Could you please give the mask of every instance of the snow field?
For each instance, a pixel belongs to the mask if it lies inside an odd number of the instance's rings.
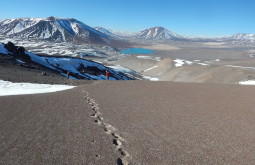
[[[238,83],[241,85],[255,85],[255,80],[250,80],[246,81],[242,81]]]
[[[74,88],[76,86],[60,85],[43,84],[25,83],[13,83],[8,81],[0,80],[0,96],[17,95],[29,94],[46,93],[55,92],[70,89]]]

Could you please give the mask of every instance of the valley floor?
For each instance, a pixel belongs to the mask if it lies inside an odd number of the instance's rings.
[[[254,99],[255,87],[251,86],[206,84],[139,81],[96,81],[68,90],[54,93],[0,97],[1,110],[0,108],[0,164],[127,164],[250,164],[254,164],[254,138],[255,134],[254,119]]]
[[[135,47],[139,47],[152,50],[156,53],[150,54],[133,54],[129,56],[122,57],[115,61],[110,62],[115,65],[120,65],[124,67],[129,68],[146,76],[152,77],[161,81],[188,82],[208,83],[225,84],[239,84],[239,82],[250,80],[254,80],[255,74],[254,46],[237,45],[227,42],[170,42],[168,43],[149,43],[142,45],[137,44]]]

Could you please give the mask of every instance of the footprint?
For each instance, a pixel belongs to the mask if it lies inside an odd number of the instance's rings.
[[[94,120],[95,123],[99,124],[103,123],[102,122],[98,120]]]
[[[125,141],[121,136],[115,133],[112,133],[112,136],[122,141]]]
[[[127,155],[125,151],[123,151],[120,147],[119,151],[121,155],[126,156]]]
[[[104,128],[104,131],[108,134],[112,133],[110,132],[112,131],[106,128]]]
[[[117,165],[128,165],[128,162],[126,160],[119,158],[117,160]]]
[[[103,117],[99,116],[99,113],[95,112],[90,116],[96,118],[100,121],[104,120],[103,119]],[[104,126],[103,122],[102,125]]]
[[[98,120],[102,121],[103,119],[104,118],[97,115]]]
[[[95,105],[91,105],[93,111],[94,110],[99,110],[99,108],[97,104],[93,104]],[[90,104],[90,103],[89,102],[89,104]]]
[[[112,130],[113,131],[117,130],[116,129],[116,128],[109,124],[104,123],[104,126],[107,128]]]
[[[117,149],[119,150],[120,154],[126,157],[130,157],[130,154],[122,149],[122,148]]]
[[[120,136],[118,134],[114,133],[112,133],[112,136],[116,138],[119,138]]]
[[[121,146],[122,144],[119,140],[115,139],[113,139],[113,144],[117,146]]]
[[[119,158],[117,160],[117,165],[124,165],[122,160],[123,159]]]

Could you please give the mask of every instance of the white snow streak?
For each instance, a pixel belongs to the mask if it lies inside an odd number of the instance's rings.
[[[186,63],[186,64],[191,65],[193,64],[193,62],[180,59],[176,59],[174,60],[175,64],[176,67],[180,67]]]
[[[150,68],[149,68],[143,71],[146,72],[155,68],[160,67],[158,66],[154,66]]]
[[[174,59],[175,65],[176,67],[180,67],[185,64],[183,60],[177,59],[175,61]]]
[[[76,86],[60,85],[41,84],[25,83],[14,83],[7,81],[0,80],[0,96],[17,95],[30,94],[43,93],[47,93],[59,91],[70,89],[75,87]]]
[[[244,85],[255,85],[255,81],[253,80],[249,80],[247,81],[243,81],[239,82],[239,84]]]
[[[159,81],[159,79],[157,78],[155,78],[147,76],[144,76],[142,77],[151,81]]]
[[[197,63],[197,64],[205,66],[209,65],[210,64],[201,63]]]

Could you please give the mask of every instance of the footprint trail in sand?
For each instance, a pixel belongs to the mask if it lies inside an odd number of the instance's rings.
[[[113,137],[112,143],[117,153],[118,151],[121,156],[121,158],[118,158],[117,161],[117,165],[126,165],[130,164],[127,161],[131,159],[131,155],[126,151],[124,150],[124,146],[125,140],[117,133],[117,129],[111,125],[105,122],[104,121],[102,115],[99,111],[99,107],[95,100],[89,97],[89,93],[85,91],[82,91],[86,100],[90,105],[91,107],[92,113],[91,117],[94,118],[94,122],[104,129],[105,133]]]

